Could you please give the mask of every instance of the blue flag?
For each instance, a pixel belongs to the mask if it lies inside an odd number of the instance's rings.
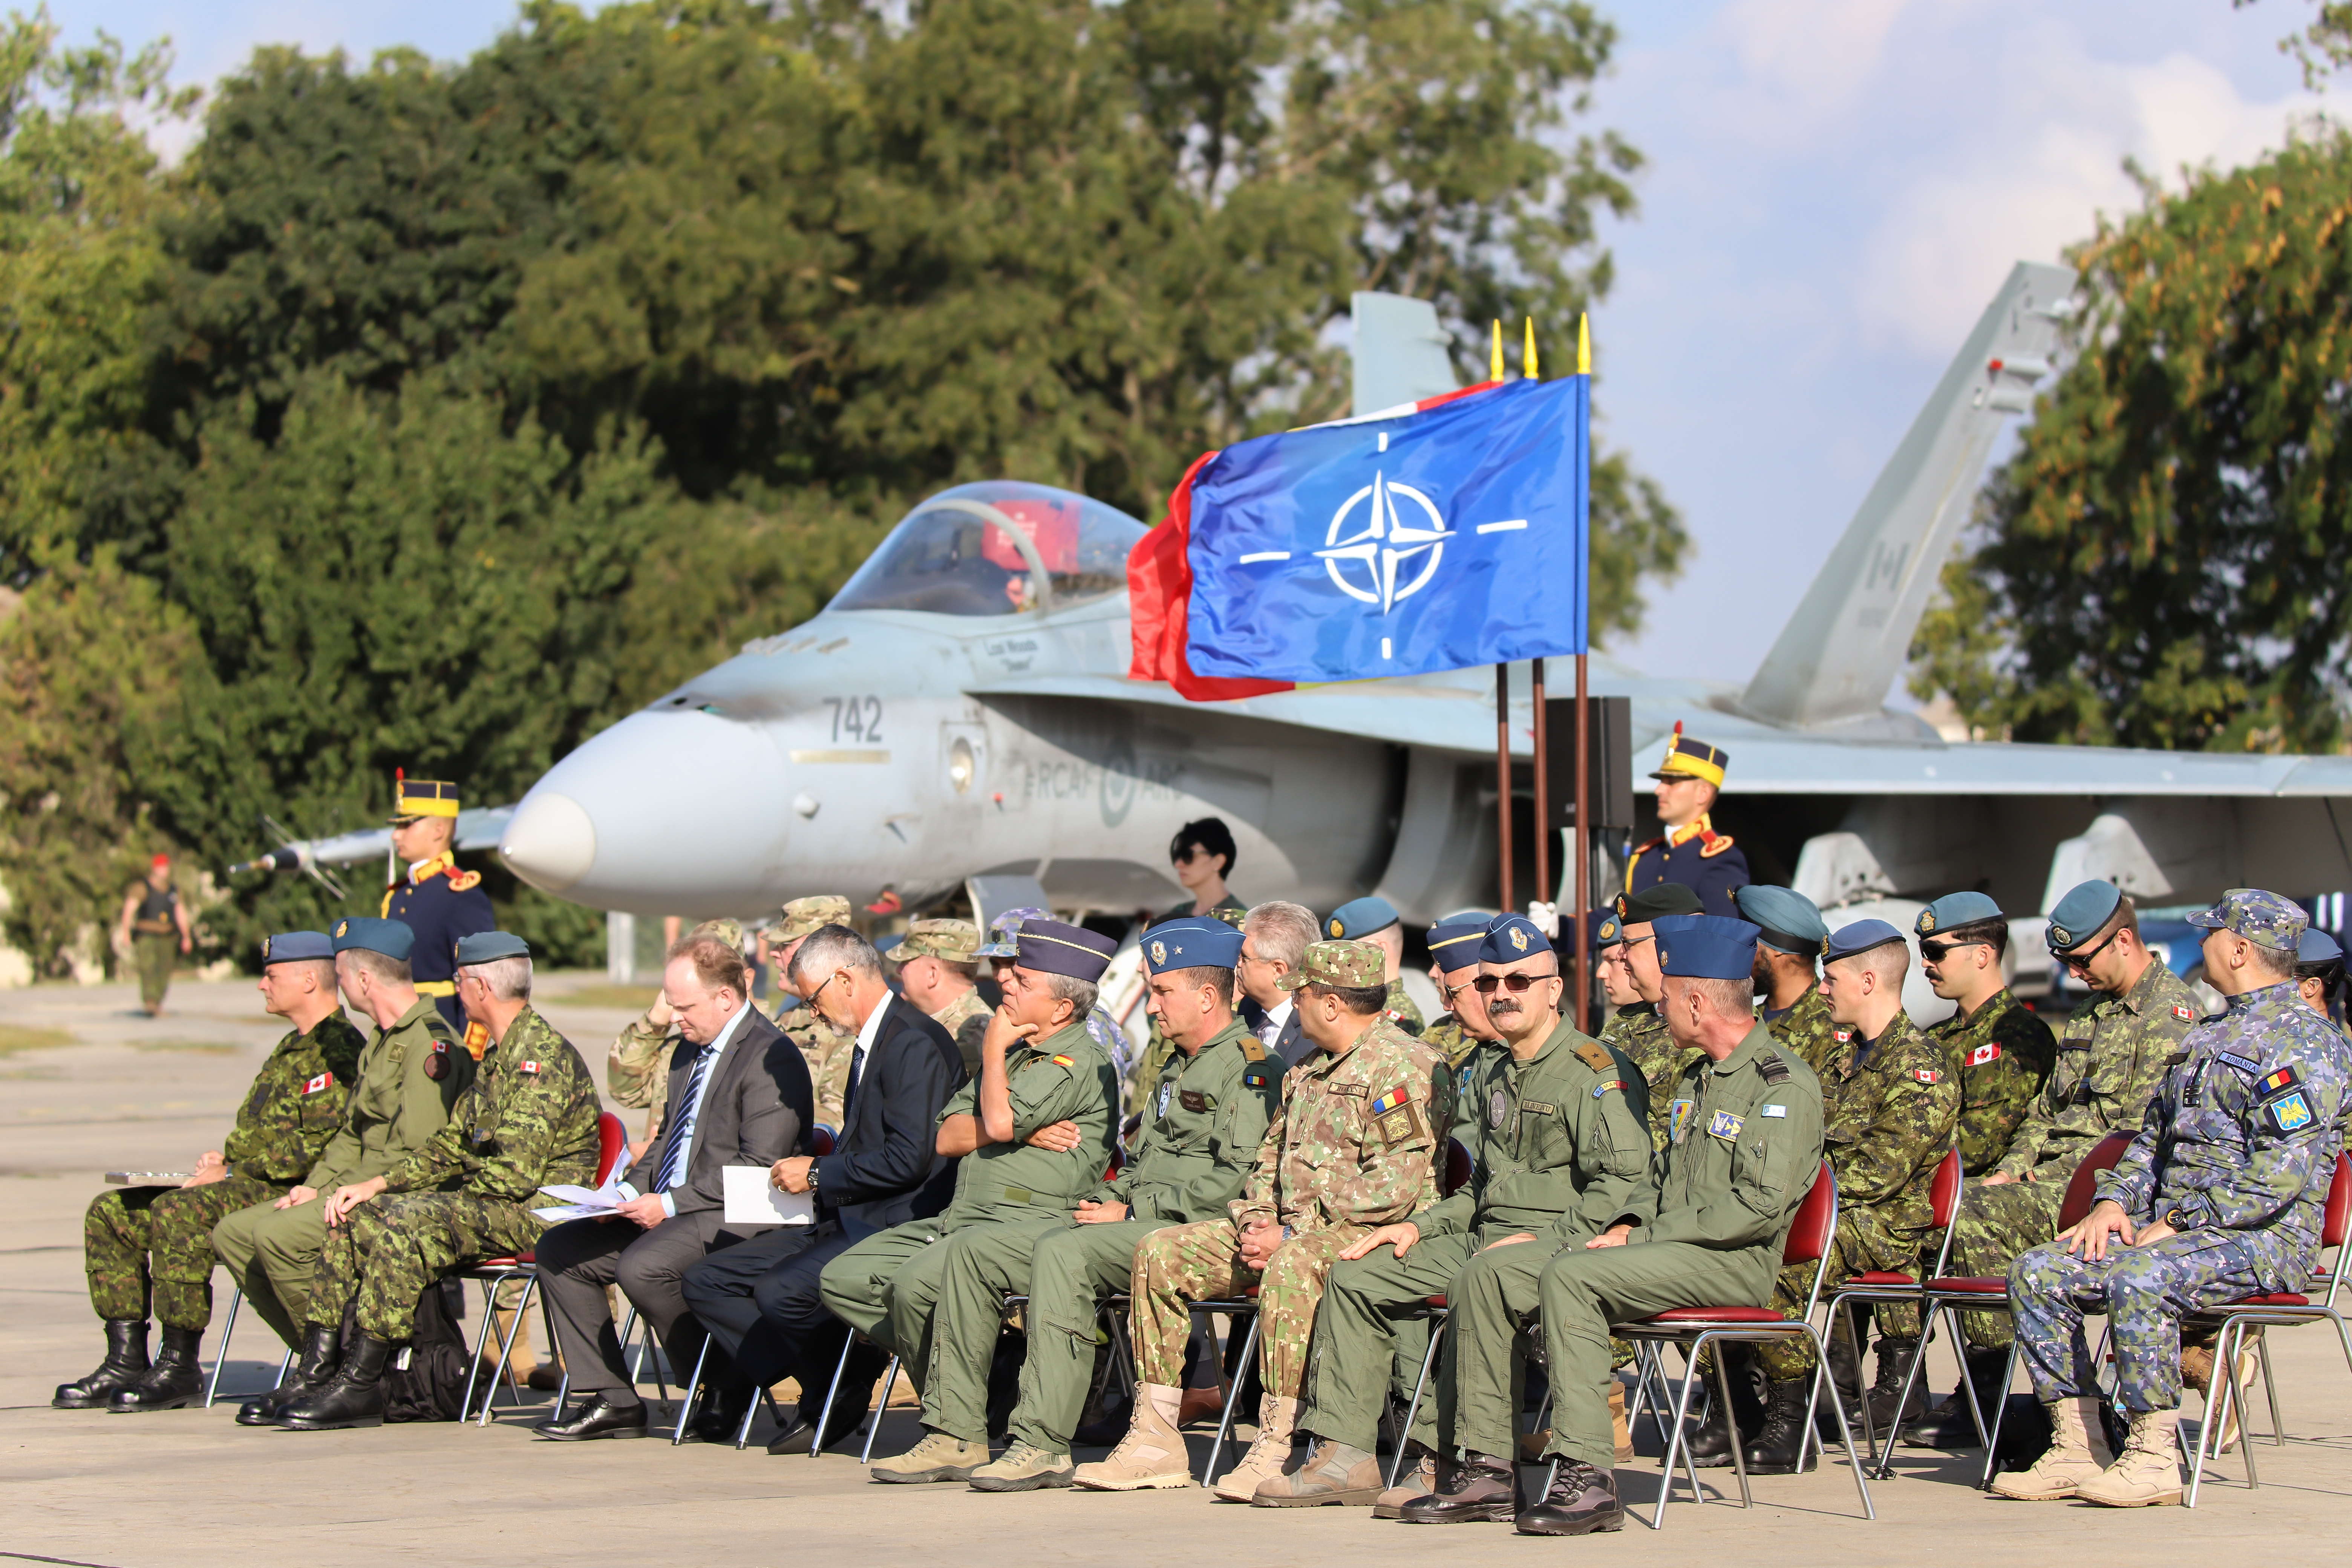
[[[1222,451],[1192,479],[1186,659],[1199,676],[1318,682],[1419,674],[1586,651],[1590,376],[1543,382],[1517,381],[1426,403],[1418,408],[1255,438]]]

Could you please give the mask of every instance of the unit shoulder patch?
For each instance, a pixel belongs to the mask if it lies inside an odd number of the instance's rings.
[[[2310,1124],[2314,1117],[2305,1095],[2298,1089],[2266,1101],[2263,1110],[2281,1133],[2292,1133]]]
[[[1711,1136],[1728,1141],[1736,1140],[1744,1127],[1744,1118],[1727,1110],[1718,1110],[1713,1113],[1706,1130]]]

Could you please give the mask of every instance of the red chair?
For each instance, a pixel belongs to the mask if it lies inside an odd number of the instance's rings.
[[[2015,1311],[2006,1276],[1929,1278],[1922,1290],[1921,1347],[1903,1389],[1903,1405],[1907,1405],[1937,1314],[1947,1311]],[[2060,1233],[2082,1222],[2094,1205],[2098,1176],[2114,1167],[2133,1141],[2134,1133],[2119,1131],[2107,1134],[2084,1158],[2070,1179],[2056,1224]],[[2007,1391],[2014,1380],[2021,1348],[2013,1337],[2006,1371],[1990,1429],[1977,1397],[1973,1379],[1964,1375],[1960,1381],[1986,1457],[1978,1487],[1990,1486]],[[1876,1469],[1880,1479],[1887,1478],[1894,1445],[1891,1438]]]
[[[2249,1328],[2327,1321],[2336,1328],[2348,1367],[2352,1370],[2352,1334],[2336,1303],[2344,1284],[2352,1228],[2352,1156],[2337,1153],[2323,1217],[2322,1248],[2336,1252],[2334,1266],[2309,1283],[2326,1282],[2326,1299],[2315,1304],[2305,1292],[2283,1292],[2246,1298],[2185,1317],[2181,1327],[2210,1328],[2216,1332],[2214,1377],[2192,1458],[2191,1478],[2184,1503],[2196,1507],[2203,1468],[2210,1458],[2218,1458],[2221,1433],[2226,1430],[2230,1407],[2239,1397],[2234,1371]],[[2283,1447],[2285,1441],[2265,1344],[2262,1353],[2263,1375],[2269,1398],[2274,1443]],[[2248,1489],[2259,1488],[2252,1435],[2242,1419],[2241,1449],[2246,1461]]]
[[[499,1289],[508,1280],[521,1279],[524,1287],[514,1310],[517,1328],[531,1302],[538,1279],[534,1255],[529,1251],[481,1260],[452,1270],[449,1277],[478,1281],[483,1285],[483,1322],[468,1368],[468,1379],[460,1409],[460,1421],[469,1414],[483,1352],[496,1322],[495,1300]],[[601,1188],[610,1178],[626,1147],[626,1130],[619,1116],[606,1110],[598,1116],[599,1152],[594,1185]],[[500,1384],[505,1380],[516,1329],[499,1335],[500,1353],[477,1423],[486,1426]],[[554,1343],[553,1327],[542,1300],[542,1319],[551,1350]],[[522,1403],[519,1387],[514,1394],[517,1405]]]
[[[1835,1174],[1826,1159],[1792,1219],[1783,1245],[1783,1266],[1814,1263],[1814,1278],[1801,1312],[1791,1319],[1768,1307],[1718,1306],[1675,1309],[1632,1322],[1611,1325],[1611,1334],[1652,1348],[1674,1343],[1683,1351],[1686,1365],[1668,1433],[1660,1491],[1649,1524],[1658,1530],[1675,1483],[1675,1464],[1678,1453],[1685,1458],[1696,1500],[1705,1501],[1695,1466],[1688,1465],[1685,1431],[1702,1351],[1715,1342],[1761,1342],[1801,1338],[1811,1343],[1816,1356],[1816,1374],[1807,1408],[1800,1466],[1813,1436],[1815,1407],[1822,1389],[1828,1389],[1866,1519],[1876,1518],[1842,1398],[1827,1373],[1826,1341],[1809,1321],[1819,1298],[1837,1218]],[[1715,1357],[1716,1395],[1722,1403],[1731,1432],[1731,1453],[1739,1482],[1742,1508],[1753,1506],[1724,1356]]]
[[[1843,1326],[1854,1352],[1855,1365],[1860,1367],[1863,1347],[1859,1321],[1853,1309],[1862,1304],[1906,1304],[1924,1308],[1925,1287],[1919,1278],[1898,1272],[1871,1271],[1850,1278],[1832,1294],[1824,1321],[1832,1336]],[[1933,1267],[1924,1278],[1941,1277],[1948,1263],[1962,1187],[1963,1165],[1956,1146],[1945,1154],[1930,1182],[1931,1227],[1942,1234]],[[1865,1445],[1883,1476],[1886,1473],[1866,1397],[1861,1410]],[[1924,1331],[1904,1373],[1905,1399],[1927,1343]],[[1892,1448],[1895,1434],[1888,1434],[1887,1447]]]

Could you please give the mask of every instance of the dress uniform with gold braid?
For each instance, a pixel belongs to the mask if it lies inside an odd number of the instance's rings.
[[[1752,880],[1746,858],[1730,836],[1715,832],[1708,815],[1703,812],[1695,821],[1635,847],[1628,859],[1624,890],[1632,894],[1667,882],[1685,884],[1699,895],[1707,914],[1740,919],[1731,894]],[[1698,777],[1720,790],[1725,778],[1728,754],[1718,748],[1684,735],[1678,721],[1666,754],[1652,779]]]
[[[480,888],[480,873],[462,870],[446,849],[388,886],[380,910],[381,918],[404,921],[415,935],[411,959],[416,991],[434,998],[437,1009],[454,1029],[465,1030],[465,1017],[454,987],[456,945],[462,938],[496,929],[497,921],[488,896]],[[452,783],[404,779],[399,783],[394,823],[421,816],[457,817],[459,810],[458,788]]]

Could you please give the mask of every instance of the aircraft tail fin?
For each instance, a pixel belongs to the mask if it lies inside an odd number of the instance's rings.
[[[1801,727],[1829,726],[1877,715],[1973,500],[1983,465],[2007,416],[2029,409],[2033,384],[2047,374],[2059,324],[2070,310],[2075,272],[2064,267],[2022,262],[2014,267],[1877,479],[1748,687],[1739,706],[1753,716]]]
[[[1456,390],[1461,384],[1447,355],[1448,338],[1431,302],[1393,294],[1360,290],[1352,296],[1351,312],[1353,330],[1351,416],[1358,416]]]

